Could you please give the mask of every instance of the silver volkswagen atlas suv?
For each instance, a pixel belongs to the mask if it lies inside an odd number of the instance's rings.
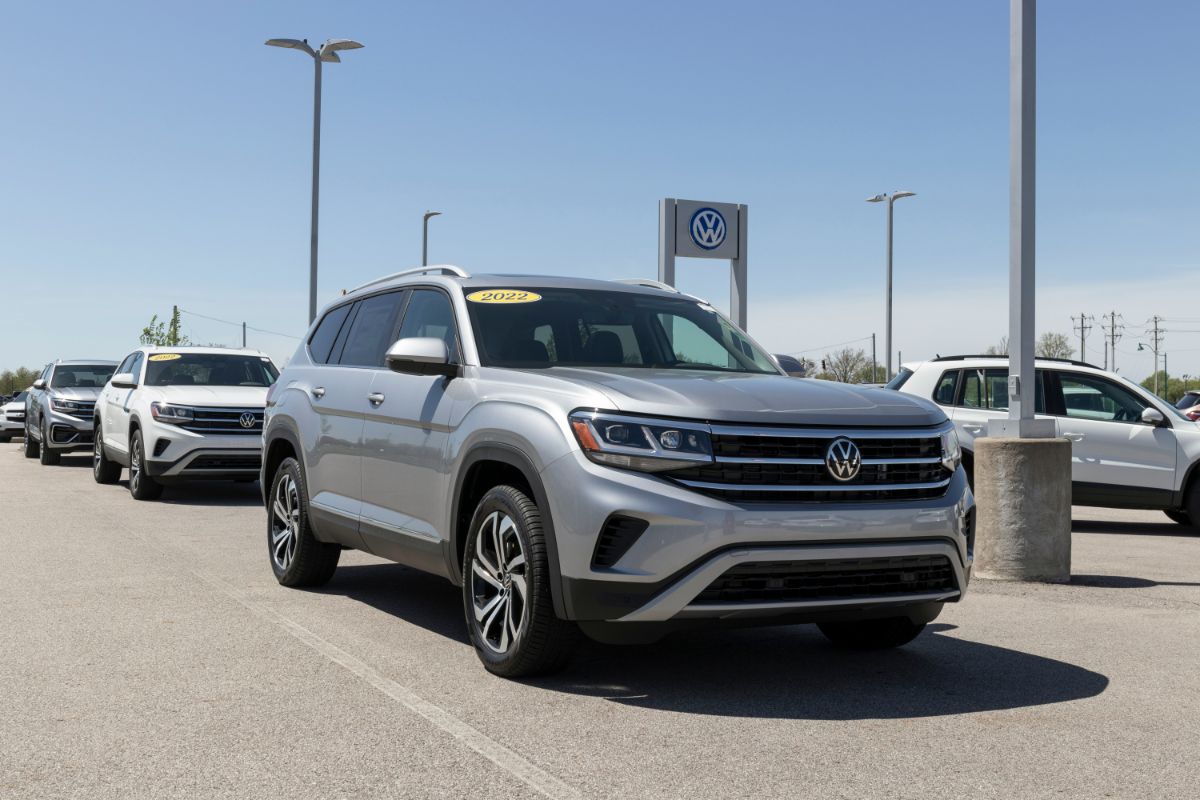
[[[43,465],[59,464],[63,453],[92,449],[93,435],[93,412],[97,398],[117,366],[117,361],[87,360],[58,360],[47,365],[26,394],[24,421],[24,455],[28,458],[39,458]]]
[[[332,579],[342,549],[355,548],[447,578],[461,587],[469,637],[487,670],[511,677],[552,671],[567,662],[581,632],[603,642],[651,641],[671,630],[705,625],[815,623],[837,645],[854,648],[894,647],[912,641],[946,604],[963,598],[971,572],[974,500],[964,476],[955,432],[943,412],[928,400],[876,389],[789,378],[762,348],[707,303],[651,281],[612,282],[539,276],[471,276],[452,266],[396,274],[356,288],[324,310],[267,396],[263,473],[268,559],[281,585],[314,587]]]

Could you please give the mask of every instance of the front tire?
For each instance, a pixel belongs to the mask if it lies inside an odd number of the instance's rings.
[[[498,486],[488,491],[479,503],[470,524],[463,562],[463,594],[465,615],[470,639],[486,670],[509,679],[555,672],[567,664],[579,636],[578,626],[555,616],[550,588],[550,569],[540,511],[534,502],[520,490],[511,486]]]
[[[133,498],[140,501],[154,500],[159,498],[163,491],[163,486],[145,473],[145,466],[144,447],[141,434],[138,430],[131,438],[130,447],[129,490]]]
[[[279,466],[272,481],[268,511],[267,540],[270,562],[277,581],[282,585],[292,587],[315,587],[323,585],[331,579],[339,562],[341,548],[336,544],[325,543],[316,539],[311,529],[307,491],[298,460],[286,457]]]
[[[61,460],[61,453],[49,447],[48,444],[50,442],[49,431],[47,427],[43,426],[42,431],[42,440],[40,450],[40,464],[47,466],[52,466],[60,464]]]
[[[93,457],[93,472],[94,480],[100,484],[114,484],[119,481],[122,469],[120,464],[107,458],[104,449],[102,434],[99,422],[97,422],[94,436]]]
[[[926,627],[925,623],[914,623],[904,617],[818,624],[818,628],[836,647],[854,650],[877,650],[894,648],[907,644],[917,637]]]

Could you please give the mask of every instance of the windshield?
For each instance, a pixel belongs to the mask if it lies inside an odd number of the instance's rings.
[[[1192,392],[1186,392],[1176,404],[1176,408],[1183,410],[1188,409],[1195,405],[1200,404],[1200,393]]]
[[[570,366],[705,370],[727,372],[780,374],[770,357],[752,344],[745,335],[710,307],[691,300],[636,294],[631,292],[532,288],[528,290],[485,290],[469,293],[467,302],[482,365],[523,368]]]
[[[51,388],[103,388],[115,370],[115,365],[59,365],[55,367],[51,381]]]
[[[237,386],[264,387],[272,385],[279,374],[270,359],[261,356],[202,353],[154,353],[147,356],[146,385],[159,386]]]

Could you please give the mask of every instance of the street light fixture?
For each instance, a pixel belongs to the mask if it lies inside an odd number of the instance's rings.
[[[428,225],[430,218],[440,215],[443,212],[433,211],[426,211],[423,217],[422,259],[422,266],[427,266],[428,262],[427,255],[428,233]]]
[[[885,364],[885,378],[890,381],[892,374],[892,348],[893,274],[892,264],[893,260],[893,205],[896,200],[916,195],[912,191],[895,191],[890,194],[884,193],[868,198],[866,202],[875,203],[887,201],[886,285]]]
[[[316,313],[318,242],[319,177],[322,68],[323,62],[340,63],[339,51],[363,48],[361,43],[347,39],[329,39],[315,50],[305,40],[289,39],[268,39],[265,45],[303,51],[313,59],[315,72],[314,77],[313,151],[312,172],[312,199],[310,245],[310,273],[309,318],[310,323],[315,319]]]

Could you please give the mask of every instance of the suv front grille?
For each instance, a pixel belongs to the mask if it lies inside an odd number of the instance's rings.
[[[812,428],[740,428],[729,426],[713,426],[712,444],[715,462],[670,471],[662,474],[705,495],[733,502],[762,503],[820,503],[907,500],[937,498],[946,492],[951,475],[941,464],[941,441],[939,433],[925,429],[903,430],[832,430]],[[862,460],[858,474],[847,482],[835,479],[824,461],[830,444],[841,437],[854,442]]]
[[[249,455],[214,455],[199,455],[186,466],[184,472],[227,471],[258,471],[261,466],[261,456],[257,454]]]
[[[693,600],[691,605],[817,601],[864,598],[881,598],[957,591],[957,587],[952,564],[944,555],[835,560],[744,563],[729,569]]]
[[[263,430],[264,408],[219,408],[193,407],[194,420],[179,426],[184,429],[196,433],[226,435],[261,435]],[[253,424],[248,428],[241,424],[243,414],[251,414],[254,418]]]

